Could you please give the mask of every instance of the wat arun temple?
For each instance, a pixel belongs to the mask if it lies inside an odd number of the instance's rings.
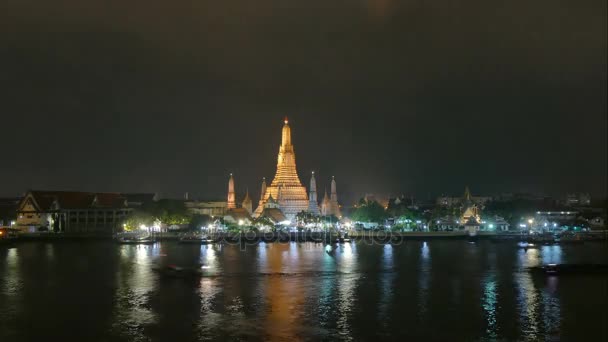
[[[313,171],[311,178],[309,192],[302,184],[297,173],[295,153],[291,138],[291,130],[287,118],[285,118],[282,133],[281,143],[277,159],[277,167],[275,177],[268,186],[264,177],[262,181],[261,195],[257,208],[252,211],[248,192],[241,208],[246,208],[253,217],[263,216],[265,209],[279,209],[287,219],[292,220],[302,211],[324,216],[333,215],[337,217],[341,216],[337,198],[336,183],[332,176],[331,187],[331,196],[327,197],[327,191],[321,205],[317,202],[316,182]],[[231,174],[229,182],[228,201],[228,209],[236,207],[234,188],[234,180]]]

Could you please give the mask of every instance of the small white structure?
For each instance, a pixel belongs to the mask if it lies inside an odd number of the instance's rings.
[[[465,231],[467,232],[469,236],[476,236],[478,231],[479,231],[480,225],[473,215],[472,217],[471,215],[467,221],[464,226]]]
[[[503,217],[499,216],[495,216],[490,218],[485,221],[484,229],[488,231],[508,231],[510,226],[510,225]]]

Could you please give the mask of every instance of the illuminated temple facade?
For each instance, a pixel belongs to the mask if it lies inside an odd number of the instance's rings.
[[[282,131],[282,138],[277,161],[277,167],[276,174],[270,185],[266,186],[264,180],[263,189],[263,194],[254,214],[255,218],[263,213],[265,203],[272,197],[277,203],[279,208],[288,219],[293,219],[299,211],[309,211],[309,202],[306,189],[302,184],[297,174],[294,148],[291,141],[291,130],[286,117]]]
[[[471,194],[468,187],[466,185],[465,189],[463,205],[464,212],[462,214],[460,220],[461,225],[466,225],[469,221],[474,222],[481,223],[480,210],[476,203],[473,202]]]

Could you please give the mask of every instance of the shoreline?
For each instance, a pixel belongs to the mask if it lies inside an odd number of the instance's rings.
[[[508,233],[502,233],[479,231],[475,236],[471,236],[465,231],[457,231],[453,232],[349,232],[347,238],[357,241],[366,240],[371,240],[385,242],[395,242],[409,240],[462,240],[466,239],[487,240],[494,242],[512,242],[553,243],[565,244],[570,243],[592,241],[601,241],[608,242],[608,235],[606,231],[585,233],[575,233],[573,238],[558,240],[543,238],[539,236],[532,236],[518,232]],[[248,232],[243,234],[233,233],[221,233],[208,236],[215,242],[276,242],[339,242],[340,236],[336,233],[309,232],[273,233],[260,233]],[[21,233],[17,239],[10,239],[14,242],[27,241],[113,241],[114,235],[94,233]],[[151,236],[157,241],[178,241],[183,233],[155,233]]]

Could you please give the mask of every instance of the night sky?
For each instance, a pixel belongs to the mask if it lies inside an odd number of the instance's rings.
[[[607,184],[607,4],[605,0],[560,1],[552,0],[529,1],[317,0],[136,1],[118,0],[4,0],[0,2],[0,127],[2,136],[0,196],[21,195],[27,188],[160,193],[174,198],[187,191],[194,197],[224,198],[229,173],[234,172],[238,194],[248,186],[257,202],[261,176],[273,179],[283,117],[289,116],[300,177],[307,186],[311,170],[316,171],[320,194],[335,174],[342,202],[354,201],[363,193],[415,195],[425,199],[442,193],[460,195],[467,183],[475,195],[524,191],[553,195],[579,191],[605,197]]]

